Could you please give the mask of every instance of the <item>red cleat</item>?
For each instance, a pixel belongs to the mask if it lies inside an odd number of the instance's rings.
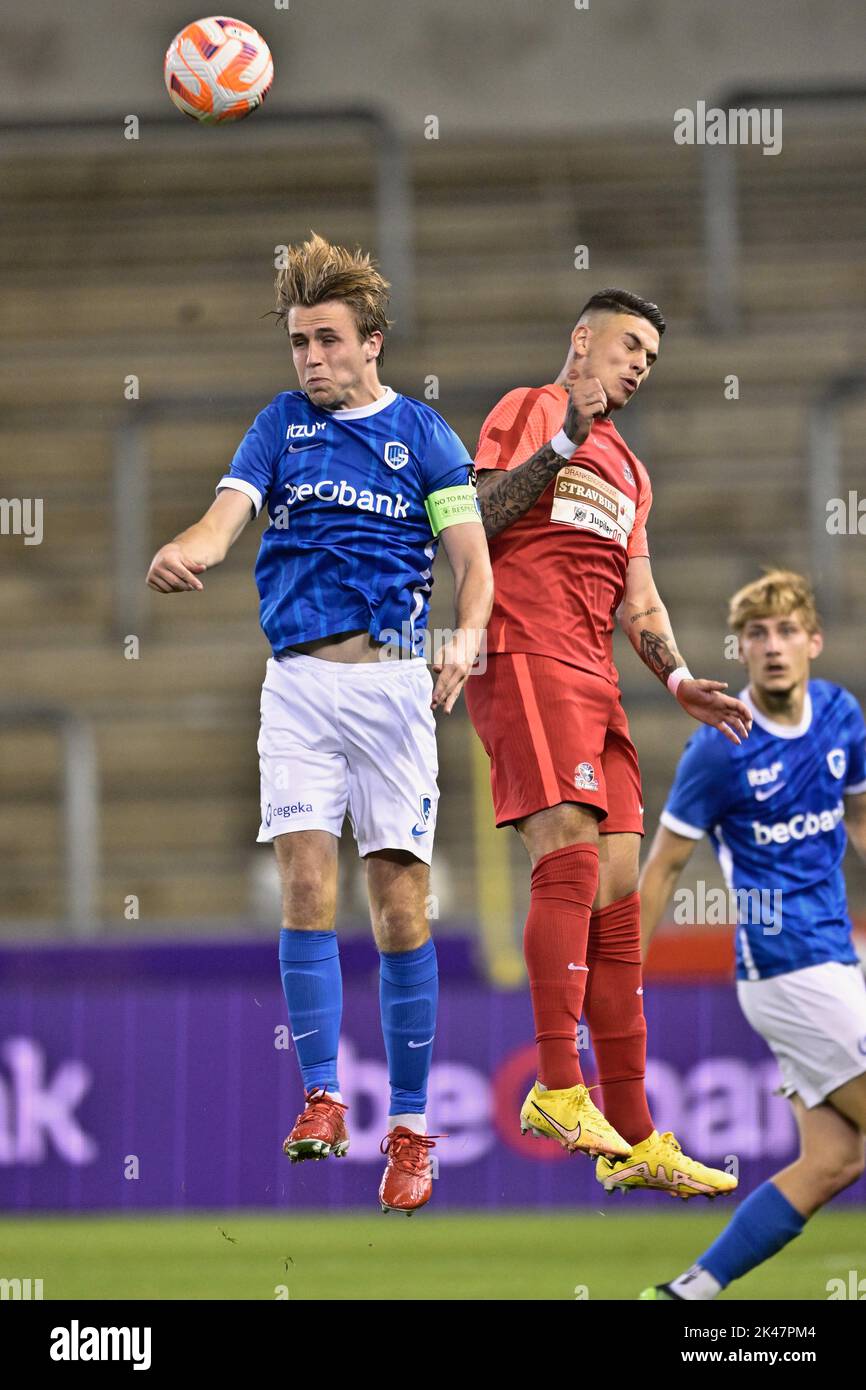
[[[293,1163],[309,1159],[322,1159],[331,1155],[338,1157],[345,1155],[349,1148],[349,1140],[344,1117],[347,1106],[335,1100],[320,1087],[305,1093],[306,1106],[302,1114],[298,1116],[291,1132],[284,1142],[283,1151]]]
[[[387,1165],[378,1191],[383,1213],[392,1210],[405,1212],[409,1216],[417,1209],[428,1202],[432,1194],[432,1167],[428,1151],[435,1146],[434,1139],[442,1136],[430,1136],[418,1134],[402,1126],[397,1126],[382,1140],[381,1151],[387,1155]]]

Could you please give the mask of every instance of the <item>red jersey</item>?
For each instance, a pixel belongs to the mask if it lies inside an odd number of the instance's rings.
[[[618,682],[611,651],[615,614],[624,595],[628,561],[635,556],[649,556],[645,527],[653,496],[647,471],[621,438],[610,419],[594,420],[589,436],[562,467],[531,509],[489,541],[496,595],[487,635],[488,652],[531,653],[555,658]],[[538,388],[517,388],[502,398],[483,423],[475,464],[478,469],[513,469],[528,459],[562,429],[568,399],[565,387],[549,385]]]

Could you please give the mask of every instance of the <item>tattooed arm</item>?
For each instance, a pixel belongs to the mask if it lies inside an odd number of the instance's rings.
[[[486,536],[489,540],[531,509],[566,461],[547,443],[523,464],[512,470],[490,468],[479,471],[477,481],[477,494]]]
[[[644,664],[666,685],[671,674],[686,664],[677,647],[667,612],[652,578],[650,562],[647,557],[635,557],[629,560],[625,596],[617,614],[620,624]],[[717,728],[733,743],[738,744],[748,736],[752,718],[747,706],[737,699],[724,694],[728,683],[687,676],[676,687],[676,700],[693,718]]]
[[[546,443],[530,458],[514,469],[485,469],[480,471],[477,482],[477,494],[486,536],[490,539],[529,511],[556,475],[566,464],[567,458],[555,451],[550,443]],[[593,419],[603,414],[607,407],[607,397],[598,379],[576,377],[569,383],[569,401],[562,430],[576,450],[589,435]]]
[[[667,611],[653,582],[648,558],[638,557],[629,561],[626,594],[618,614],[620,624],[642,661],[665,685],[673,672],[686,664],[676,645]]]

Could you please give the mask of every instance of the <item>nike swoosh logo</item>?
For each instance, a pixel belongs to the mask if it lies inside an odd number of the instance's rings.
[[[408,1044],[409,1048],[419,1048],[427,1046],[433,1042],[435,1035],[432,1036],[432,1037],[424,1042],[419,1042],[409,1041]]]
[[[416,838],[428,833],[429,827],[424,827],[420,830],[417,825],[412,828],[411,834]]]
[[[763,791],[759,790],[755,790],[755,798],[759,801],[765,801],[774,795],[786,786],[784,782]]]
[[[567,967],[569,971],[588,971],[588,967],[585,965],[581,965],[569,963]]]
[[[292,1034],[292,1040],[297,1041],[312,1035],[318,1032],[318,1029],[313,1029],[299,1035]]]
[[[640,996],[643,995],[644,991],[643,987],[639,987],[635,990],[635,994]]]
[[[293,453],[303,452],[320,447],[324,444],[324,441],[320,441],[303,446],[288,445],[288,452]]]
[[[577,1142],[583,1130],[579,1121],[575,1128],[570,1130],[565,1128],[533,1101],[533,1106],[563,1138],[570,1142]]]

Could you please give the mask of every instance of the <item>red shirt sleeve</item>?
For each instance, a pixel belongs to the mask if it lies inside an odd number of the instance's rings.
[[[630,534],[627,549],[628,558],[643,557],[649,557],[650,553],[646,531],[646,522],[652,503],[652,491],[649,476],[644,466],[635,460],[638,467],[638,476],[640,483],[640,493],[636,508],[634,525]]]
[[[530,388],[521,387],[508,392],[496,405],[485,420],[480,433],[475,465],[478,470],[494,468],[506,470],[516,467],[527,460],[555,435],[562,424],[552,423],[564,414],[564,405],[557,389],[548,387]]]

